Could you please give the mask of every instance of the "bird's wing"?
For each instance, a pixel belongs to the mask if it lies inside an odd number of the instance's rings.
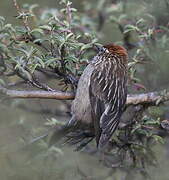
[[[124,105],[125,105],[127,89],[126,88],[126,81],[125,76],[118,76],[118,74],[112,73],[113,69],[108,71],[110,74],[105,75],[106,72],[95,69],[91,77],[90,81],[90,85],[89,89],[90,93],[90,100],[92,108],[92,112],[94,119],[95,132],[97,141],[99,147],[103,147],[108,141],[116,129],[119,123],[119,120],[123,111]]]
[[[92,106],[91,111],[92,117],[94,124],[94,128],[95,132],[96,142],[97,146],[98,146],[101,134],[100,121],[99,121],[103,113],[105,108],[104,109],[104,104],[102,103],[100,99],[99,99],[90,92],[90,98],[91,108]]]

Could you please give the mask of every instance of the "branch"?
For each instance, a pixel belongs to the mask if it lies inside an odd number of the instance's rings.
[[[127,98],[127,105],[133,105],[142,104],[157,105],[160,103],[167,101],[169,101],[169,91],[165,90],[161,90],[163,91],[156,92],[152,92],[137,94],[129,94]]]
[[[6,95],[7,96],[11,98],[36,98],[51,99],[66,100],[70,100],[74,98],[74,93],[70,92],[54,91],[34,91],[36,90],[32,91],[18,90],[10,90],[1,86],[0,87],[0,94]]]
[[[12,98],[37,98],[48,99],[67,100],[73,100],[75,95],[73,92],[52,91],[38,91],[32,90],[34,91],[16,90],[10,90],[4,87],[0,86],[0,94],[2,94]],[[165,90],[166,91],[162,90],[164,91],[154,92],[145,93],[137,94],[129,94],[127,97],[127,105],[148,104],[151,105],[157,105],[162,102],[169,101],[169,91]]]

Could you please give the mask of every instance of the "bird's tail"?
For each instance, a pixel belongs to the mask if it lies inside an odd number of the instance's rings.
[[[76,124],[74,118],[72,117],[68,122],[59,129],[55,130],[55,131],[52,135],[49,141],[49,147],[56,144],[57,143],[69,134],[76,126]]]
[[[49,141],[49,147],[53,145],[55,145],[60,141],[63,143],[61,144],[76,145],[76,150],[80,150],[81,149],[85,146],[92,140],[93,140],[94,136],[95,135],[91,134],[92,133],[86,130],[81,129],[78,124],[78,120],[77,122],[72,116],[71,120],[69,120],[67,124],[63,126],[59,129],[54,132]]]

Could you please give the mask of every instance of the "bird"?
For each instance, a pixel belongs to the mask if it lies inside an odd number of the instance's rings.
[[[127,95],[127,89],[128,55],[127,50],[123,47],[114,43],[112,43],[99,47],[98,48],[98,52],[92,59],[86,67],[83,72],[78,82],[76,94],[71,106],[71,112],[72,116],[70,120],[62,127],[53,134],[50,139],[49,144],[51,145],[65,137],[68,144],[76,144],[81,143],[78,147],[80,149],[85,146],[91,141],[95,139],[97,148],[102,149],[107,145],[118,126],[122,115],[124,111]]]

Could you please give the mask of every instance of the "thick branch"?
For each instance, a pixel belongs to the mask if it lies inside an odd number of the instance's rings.
[[[24,91],[18,90],[10,90],[1,86],[0,87],[0,93],[12,98],[34,98],[51,99],[66,100],[70,100],[74,99],[74,93],[70,92],[54,91],[55,92],[47,91],[28,91],[22,90]],[[161,102],[169,101],[169,91],[161,91],[157,92],[153,92],[137,94],[129,94],[127,98],[127,105],[146,104],[155,105],[160,103]]]
[[[140,94],[129,94],[127,98],[127,105],[130,105],[135,104],[133,105],[140,104],[145,104],[156,105],[162,102],[169,101],[169,91],[165,90],[157,92],[142,93]]]
[[[23,91],[19,90],[10,90],[5,88],[1,86],[0,87],[0,93],[12,98],[36,98],[51,99],[66,100],[70,100],[74,98],[74,93],[70,92],[54,91],[29,91],[21,90]]]

